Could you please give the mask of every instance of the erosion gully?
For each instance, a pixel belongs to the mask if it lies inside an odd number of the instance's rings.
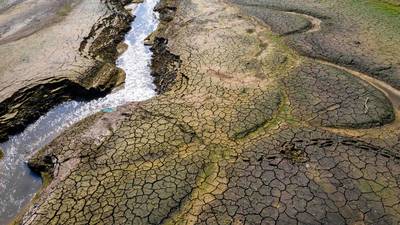
[[[26,160],[36,151],[40,149],[50,142],[63,131],[75,123],[90,115],[100,111],[109,112],[113,111],[118,106],[125,104],[129,102],[146,100],[156,95],[153,79],[150,74],[150,63],[152,54],[149,48],[144,45],[144,40],[149,34],[155,30],[158,24],[158,15],[153,10],[159,0],[146,0],[141,5],[133,4],[128,6],[136,17],[132,24],[132,28],[125,37],[125,42],[128,46],[127,50],[119,57],[116,64],[126,72],[126,78],[124,87],[107,95],[107,96],[87,102],[72,101],[66,102],[55,107],[45,115],[26,128],[24,132],[10,138],[9,141],[0,144],[0,148],[4,150],[5,156],[0,162],[0,224],[8,224],[18,213],[33,197],[40,188],[42,184],[41,178],[27,167]]]

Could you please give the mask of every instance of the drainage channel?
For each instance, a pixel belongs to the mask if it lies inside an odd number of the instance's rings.
[[[153,10],[159,0],[145,0],[142,4],[129,6],[136,17],[132,24],[132,28],[125,37],[125,42],[128,46],[127,50],[119,57],[116,64],[126,72],[126,78],[124,87],[104,97],[87,102],[70,101],[59,105],[50,111],[25,129],[25,131],[12,137],[6,142],[0,144],[0,148],[4,150],[4,157],[0,162],[0,224],[8,224],[17,214],[32,198],[36,192],[40,189],[42,182],[40,177],[31,172],[26,163],[27,158],[35,152],[49,143],[63,131],[70,126],[88,116],[100,111],[113,111],[116,107],[130,102],[143,101],[156,96],[155,86],[153,83],[153,79],[150,74],[150,65],[152,54],[149,48],[144,45],[144,40],[149,34],[155,30],[158,24],[158,15]]]

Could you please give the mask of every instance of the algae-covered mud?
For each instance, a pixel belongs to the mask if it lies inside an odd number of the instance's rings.
[[[144,37],[152,52],[151,65],[146,71],[145,84],[150,86],[145,98],[118,101],[118,107],[100,104],[75,121],[80,121],[52,135],[41,149],[29,157],[27,164],[47,182],[14,221],[18,224],[199,224],[391,224],[400,224],[400,93],[399,89],[400,47],[400,20],[398,0],[351,0],[329,1],[309,0],[305,1],[287,0],[162,0],[158,3],[152,0],[146,0],[140,6],[147,10],[136,9],[137,17],[134,24],[147,24],[152,17],[152,7],[159,13],[159,23],[155,32],[141,35],[136,49],[131,46],[116,63],[127,63],[138,58],[146,58],[137,65],[146,66],[150,60],[150,53],[133,57],[129,55],[142,51]],[[63,119],[70,118],[68,110],[55,111]],[[86,105],[103,100],[94,100],[70,111],[77,112]],[[127,75],[125,88],[129,86],[129,68],[124,67]],[[43,131],[34,140],[46,137]],[[118,96],[121,90],[107,96]],[[5,148],[5,162],[8,153]]]

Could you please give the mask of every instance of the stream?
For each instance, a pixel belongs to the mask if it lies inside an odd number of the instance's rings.
[[[32,198],[41,187],[42,183],[40,176],[36,175],[27,167],[26,160],[36,151],[40,149],[50,142],[59,135],[67,128],[86,117],[100,111],[108,112],[113,111],[116,107],[131,102],[148,100],[156,95],[155,86],[153,83],[153,79],[150,74],[150,65],[152,54],[149,48],[144,45],[144,40],[149,34],[155,30],[158,24],[158,14],[152,11],[159,0],[146,0],[141,5],[133,4],[129,7],[136,17],[132,24],[132,28],[125,37],[125,42],[128,46],[127,50],[117,59],[117,66],[123,69],[126,73],[126,78],[124,87],[113,92],[104,97],[87,102],[71,101],[66,102],[55,107],[45,115],[29,126],[21,133],[12,137],[6,142],[0,144],[0,148],[4,149],[4,158],[0,162],[0,224],[8,224],[18,213]]]

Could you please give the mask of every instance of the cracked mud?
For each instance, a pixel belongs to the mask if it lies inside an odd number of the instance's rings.
[[[29,162],[32,169],[52,178],[19,220],[20,224],[308,224],[400,224],[400,130],[398,101],[399,73],[399,34],[392,30],[399,27],[399,9],[396,1],[391,3],[372,0],[362,6],[361,1],[339,1],[333,6],[325,2],[310,0],[300,4],[296,1],[254,0],[250,1],[234,0],[162,0],[156,8],[161,14],[159,29],[148,38],[154,53],[152,69],[160,95],[146,102],[128,104],[111,113],[98,113],[73,126],[34,156]],[[369,7],[368,15],[359,10]]]

